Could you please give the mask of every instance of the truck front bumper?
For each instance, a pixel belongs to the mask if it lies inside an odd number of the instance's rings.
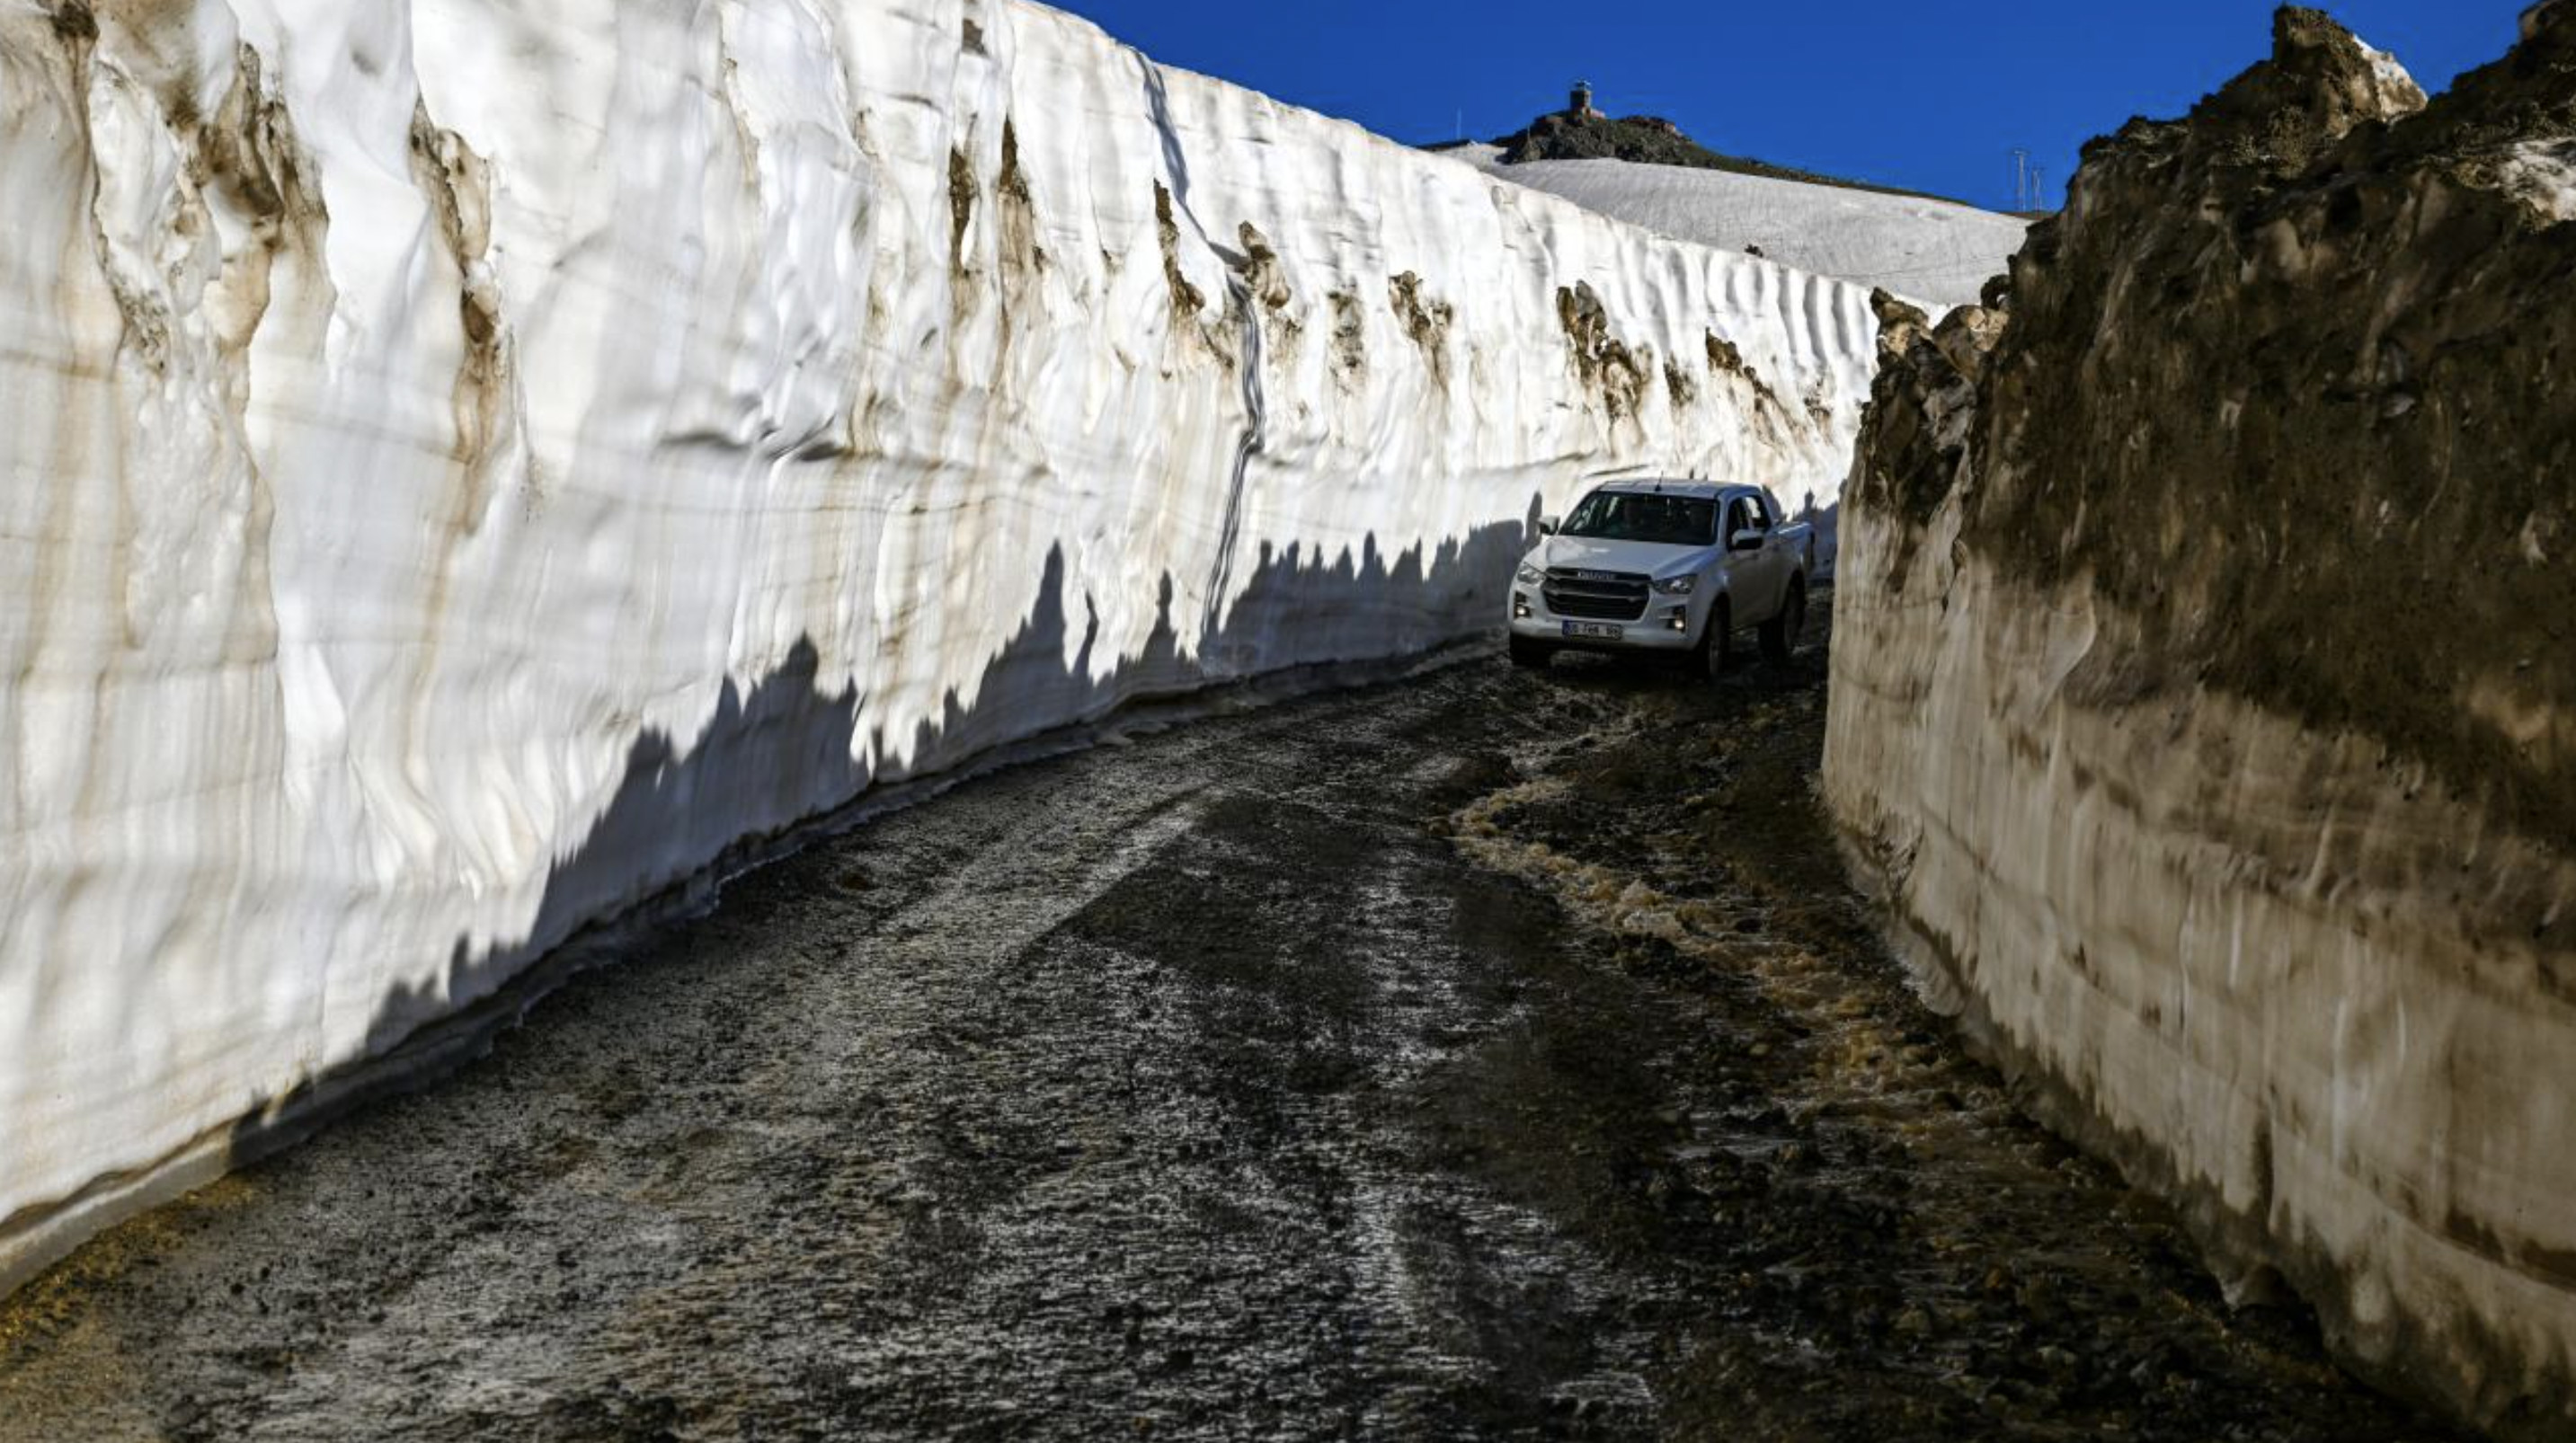
[[[1598,620],[1558,616],[1550,612],[1538,586],[1515,585],[1511,605],[1510,629],[1514,637],[1563,649],[1621,653],[1681,653],[1697,646],[1705,611],[1698,599],[1651,595],[1644,617],[1632,620]],[[1568,625],[1587,628],[1616,627],[1616,637],[1568,634]]]

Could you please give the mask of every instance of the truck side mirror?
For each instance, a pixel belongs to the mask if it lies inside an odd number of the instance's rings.
[[[1767,533],[1753,529],[1745,529],[1734,532],[1729,541],[1729,550],[1735,552],[1746,552],[1759,551],[1763,547]]]
[[[1561,525],[1561,518],[1550,516],[1542,518],[1538,527],[1539,536],[1550,537],[1557,535]]]

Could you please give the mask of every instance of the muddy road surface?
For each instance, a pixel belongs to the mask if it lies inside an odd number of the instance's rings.
[[[2440,1430],[2338,1373],[2295,1308],[2229,1308],[2168,1216],[2038,1130],[1913,998],[1839,873],[1812,786],[1825,706],[1821,639],[1788,670],[1747,663],[1715,686],[1575,659],[1533,676],[1485,654],[1372,689],[1287,702],[989,776],[736,880],[709,915],[650,931],[543,1002],[482,1061],[102,1237],[0,1307],[0,1438],[549,1439],[1658,1436],[1754,1439],[2435,1439]]]

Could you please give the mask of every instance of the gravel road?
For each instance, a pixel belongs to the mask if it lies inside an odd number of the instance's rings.
[[[528,1439],[1668,1436],[1803,1439],[2428,1439],[2447,1435],[2335,1371],[2297,1309],[2227,1306],[2167,1214],[2035,1128],[1909,993],[1837,870],[1812,787],[1824,705],[1821,641],[1788,670],[1747,663],[1714,687],[1582,660],[1523,675],[1486,653],[1374,688],[1288,701],[993,774],[735,880],[709,914],[649,931],[544,1001],[483,1060],[101,1238],[0,1307],[0,1438]]]

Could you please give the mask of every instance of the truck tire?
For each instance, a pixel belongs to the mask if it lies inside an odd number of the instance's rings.
[[[1724,674],[1732,664],[1732,621],[1730,600],[1722,596],[1713,601],[1700,643],[1689,655],[1691,672],[1700,679],[1713,680]]]
[[[1779,613],[1760,627],[1760,645],[1765,659],[1775,665],[1784,665],[1791,660],[1804,625],[1806,606],[1806,592],[1803,577],[1793,577]]]
[[[1548,666],[1553,659],[1554,649],[1542,643],[1531,641],[1515,635],[1509,639],[1507,648],[1510,661],[1516,667],[1542,669]]]

